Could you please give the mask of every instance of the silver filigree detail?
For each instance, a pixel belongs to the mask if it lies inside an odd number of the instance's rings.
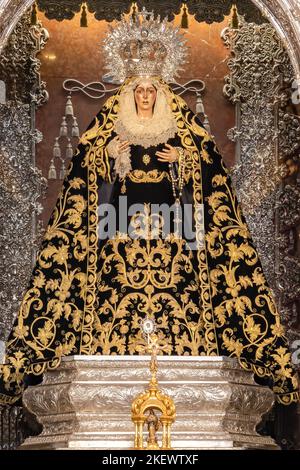
[[[0,200],[1,222],[2,228],[0,242],[1,246],[0,253],[0,265],[1,269],[0,282],[0,339],[6,339],[17,311],[19,303],[28,283],[38,243],[36,231],[36,216],[41,212],[41,207],[38,201],[46,186],[46,182],[41,173],[33,164],[32,159],[33,138],[31,134],[32,124],[32,119],[29,105],[17,105],[0,106],[0,138],[1,142],[0,153]]]
[[[289,57],[281,41],[273,27],[268,24],[259,25],[247,24],[240,18],[240,29],[226,29],[223,33],[224,43],[233,51],[228,63],[231,73],[225,80],[224,95],[236,105],[236,127],[229,130],[228,135],[236,144],[236,164],[232,170],[232,174],[240,201],[252,233],[253,238],[259,251],[265,274],[275,294],[290,339],[295,338],[295,323],[288,320],[294,318],[294,309],[293,304],[299,297],[299,290],[296,285],[300,277],[299,263],[295,254],[295,250],[287,252],[282,243],[287,238],[282,235],[299,221],[299,209],[295,193],[300,192],[296,185],[284,188],[284,181],[293,167],[291,157],[300,147],[300,122],[289,110],[288,105],[291,95],[291,87],[294,75]]]
[[[41,228],[37,218],[43,209],[40,199],[45,193],[46,187],[46,181],[41,172],[35,165],[35,145],[43,139],[42,133],[35,128],[35,108],[45,102],[48,95],[45,88],[45,84],[40,78],[40,62],[36,56],[46,44],[48,33],[39,22],[35,27],[30,25],[30,15],[27,13],[18,24],[12,34],[0,59],[0,70],[8,85],[8,101],[0,106],[0,209],[2,230],[0,237],[0,339],[5,340],[10,332],[13,321],[19,307],[19,303],[28,284],[40,240]]]
[[[40,71],[41,61],[37,58],[37,54],[44,48],[49,36],[47,30],[43,28],[40,22],[35,25],[31,25],[30,13],[26,13],[18,23],[9,38],[9,43],[0,57],[0,65],[1,79],[5,81],[7,90],[7,100],[17,103],[25,103],[29,104],[33,102],[38,106],[44,103],[48,100],[48,93],[46,90],[46,84],[41,80]]]

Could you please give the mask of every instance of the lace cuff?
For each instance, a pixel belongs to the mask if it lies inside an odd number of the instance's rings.
[[[115,160],[114,170],[119,177],[121,179],[125,178],[127,174],[132,170],[131,164],[130,151],[129,149],[126,151],[121,153]]]
[[[116,137],[110,141],[107,146],[107,151],[109,156],[115,160],[114,169],[115,172],[119,177],[121,179],[125,178],[127,174],[131,171],[132,167],[131,166],[131,157],[130,148],[120,153],[118,151],[118,145],[119,143]]]
[[[110,141],[107,146],[107,151],[110,158],[116,159],[118,156],[118,144],[117,137],[116,137]]]

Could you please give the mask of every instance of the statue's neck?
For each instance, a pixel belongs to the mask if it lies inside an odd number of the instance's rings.
[[[143,111],[139,110],[137,114],[140,119],[151,119],[153,115],[152,111],[150,110],[151,111],[146,110],[148,111]]]

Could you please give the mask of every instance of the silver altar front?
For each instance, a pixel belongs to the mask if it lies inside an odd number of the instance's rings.
[[[24,403],[28,410],[36,415],[38,420],[43,426],[43,432],[38,436],[28,438],[20,449],[133,449],[134,428],[131,418],[131,404],[134,397],[146,388],[149,381],[149,358],[145,356],[71,356],[63,359],[59,368],[45,373],[43,382],[39,385],[29,387],[24,394]],[[177,449],[247,449],[251,448],[276,449],[276,445],[271,438],[257,434],[256,427],[262,416],[271,408],[274,399],[272,391],[255,383],[251,373],[241,369],[236,360],[224,357],[176,357],[160,356],[158,360],[158,378],[160,389],[170,395],[175,402],[177,417],[172,429],[172,448]]]

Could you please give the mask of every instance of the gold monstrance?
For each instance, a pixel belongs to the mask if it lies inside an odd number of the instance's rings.
[[[167,395],[162,393],[158,388],[157,375],[158,366],[157,359],[157,354],[159,350],[163,350],[165,346],[159,346],[158,336],[155,334],[156,326],[153,320],[146,318],[141,325],[144,335],[148,344],[140,349],[151,354],[150,368],[151,378],[148,389],[137,396],[132,403],[132,420],[135,425],[135,434],[134,449],[149,449],[153,450],[162,449],[171,449],[171,426],[175,419],[176,414],[173,400]],[[144,443],[143,431],[146,424],[148,432],[146,446]],[[162,434],[160,447],[156,433],[161,430]]]

